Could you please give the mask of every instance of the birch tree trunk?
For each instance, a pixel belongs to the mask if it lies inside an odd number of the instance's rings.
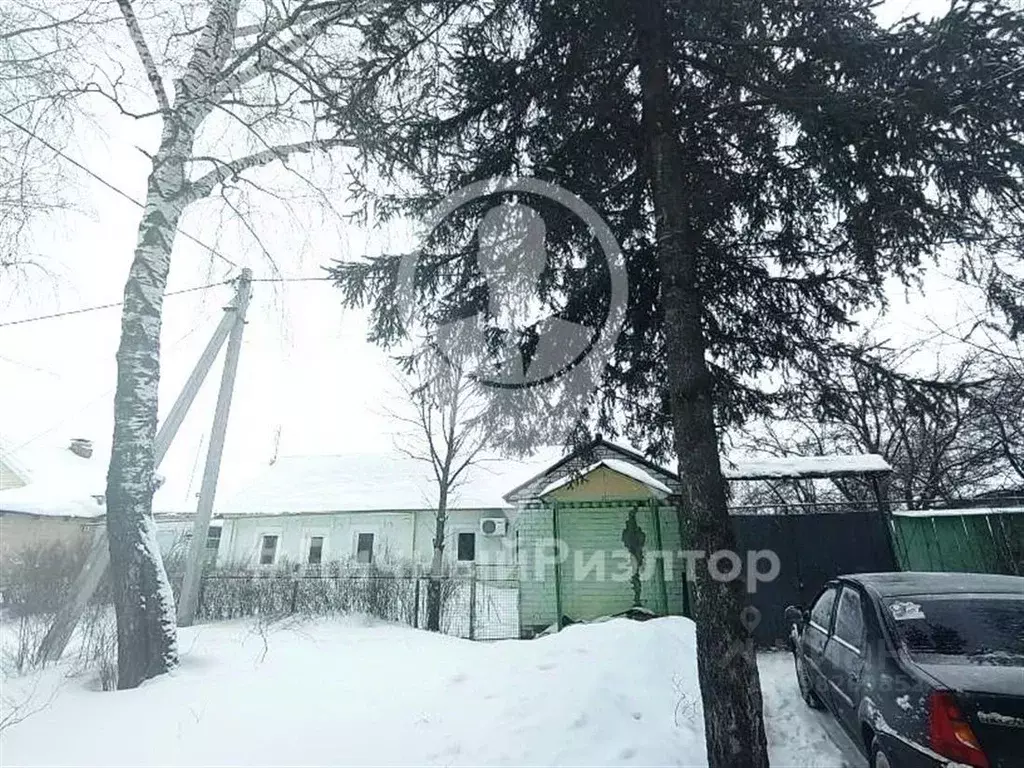
[[[154,441],[157,429],[160,338],[163,302],[176,228],[182,212],[185,185],[184,162],[191,154],[192,131],[168,117],[150,178],[134,258],[125,288],[120,343],[117,355],[118,371],[112,453],[106,488],[106,521],[111,557],[111,569],[118,634],[118,688],[134,688],[146,679],[167,671],[177,665],[177,644],[173,596],[156,541],[152,504],[154,490]]]
[[[692,547],[707,553],[737,548],[727,509],[726,491],[719,458],[710,373],[705,358],[705,343],[702,326],[703,300],[698,282],[696,239],[687,214],[689,203],[682,147],[675,124],[668,66],[672,46],[665,32],[667,25],[662,0],[638,0],[636,6],[644,128],[647,136],[648,162],[659,253],[670,403],[682,491],[681,525],[688,530]],[[755,768],[768,765],[759,680],[752,642],[740,619],[744,601],[742,580],[714,581],[706,567],[698,567],[696,577],[696,630],[699,680],[703,704],[708,759],[710,768]]]
[[[215,0],[183,76],[176,82],[173,107],[129,1],[118,2],[131,38],[154,92],[163,120],[160,145],[154,156],[134,257],[125,287],[120,342],[117,354],[117,380],[113,442],[106,492],[106,518],[118,636],[118,688],[136,688],[142,681],[172,669],[178,662],[174,599],[157,543],[152,501],[155,490],[154,443],[157,429],[162,309],[177,226],[187,204],[195,199],[186,174],[186,163],[191,159],[196,132],[214,104],[208,97],[209,86],[230,55],[240,0]]]

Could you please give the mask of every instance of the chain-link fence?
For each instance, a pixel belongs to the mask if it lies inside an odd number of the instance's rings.
[[[421,628],[427,627],[427,606],[430,577],[409,569],[387,569],[372,565],[326,564],[322,566],[272,570],[222,568],[204,573],[198,604],[198,618],[205,620],[221,620],[251,616],[324,615],[360,613]],[[454,636],[482,640],[519,638],[519,582],[515,566],[461,563],[440,577],[440,631]]]

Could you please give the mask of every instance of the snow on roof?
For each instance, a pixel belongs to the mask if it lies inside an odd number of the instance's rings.
[[[631,478],[665,495],[671,495],[671,489],[644,469],[624,460],[616,459],[602,459],[590,465],[579,474],[571,473],[547,485],[539,492],[538,496],[543,497],[558,489],[574,482],[586,475],[603,466],[613,471]]]
[[[821,478],[847,476],[858,474],[874,474],[891,472],[892,468],[879,454],[858,454],[856,455],[839,455],[819,456],[743,459],[733,462],[727,461],[723,462],[723,474],[727,480],[742,480],[788,478]]]
[[[217,509],[221,515],[266,515],[296,513],[321,513],[343,511],[391,511],[435,508],[437,501],[437,483],[430,464],[397,453],[305,456],[285,456],[270,465],[246,487]],[[491,509],[508,507],[502,496],[508,490],[537,472],[540,460],[489,458],[466,469],[449,502],[452,508],[475,509]]]
[[[0,443],[0,460],[24,485],[0,487],[0,511],[41,516],[87,518],[101,518],[106,512],[104,500],[109,451],[94,447],[91,458],[85,458],[72,452],[67,444],[34,444],[18,446],[13,440],[5,440]],[[154,513],[160,516],[166,516],[160,509],[163,494],[158,490],[154,498]],[[185,514],[194,515],[194,509]]]
[[[107,462],[95,455],[87,459],[73,453],[68,447],[52,445],[24,446],[10,450],[6,445],[0,448],[0,459],[25,484],[18,487],[0,488],[0,511],[48,516],[89,517],[103,516],[105,509],[101,501],[105,491]]]

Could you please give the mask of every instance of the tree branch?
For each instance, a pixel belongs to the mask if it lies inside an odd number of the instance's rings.
[[[161,77],[138,20],[131,5],[131,0],[116,0],[129,32],[130,37],[135,47],[161,110],[170,111],[170,102]]]
[[[275,161],[284,161],[294,154],[322,151],[349,144],[347,140],[336,138],[335,139],[313,140],[277,146],[231,161],[224,162],[208,156],[196,157],[191,161],[206,161],[216,164],[216,168],[190,183],[186,198],[188,204],[207,197],[217,185],[240,174],[246,170],[267,165]]]

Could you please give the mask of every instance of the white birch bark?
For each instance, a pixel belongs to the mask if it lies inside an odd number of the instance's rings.
[[[274,146],[253,155],[221,162],[209,173],[192,183],[188,177],[196,137],[204,121],[224,98],[269,72],[268,67],[280,65],[280,58],[270,59],[234,49],[240,0],[211,0],[210,10],[183,75],[175,83],[171,103],[142,29],[127,0],[118,0],[130,38],[153,91],[163,123],[160,145],[154,156],[135,251],[124,292],[112,452],[107,484],[107,525],[118,632],[119,688],[134,688],[146,679],[170,670],[178,663],[174,601],[156,541],[152,504],[154,489],[154,442],[157,426],[162,310],[177,227],[186,207],[212,193],[219,184],[247,170],[287,158],[294,153],[325,149],[341,143],[338,139],[310,140]],[[322,18],[313,26],[303,17],[303,24],[291,31],[307,43],[325,30]],[[262,36],[256,45],[267,46],[274,41]],[[282,25],[271,36],[288,32]]]

